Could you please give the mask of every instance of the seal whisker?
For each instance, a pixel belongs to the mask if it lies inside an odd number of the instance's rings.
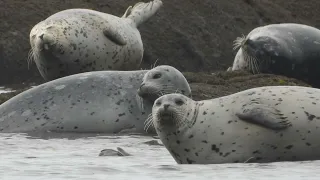
[[[152,69],[156,67],[156,64],[159,59],[156,59],[155,63],[153,65]]]
[[[152,119],[152,113],[150,113],[147,118],[145,122],[143,123],[146,124],[150,119],[151,117]]]
[[[144,105],[143,98],[139,96],[140,102],[141,107],[140,105],[140,107],[143,112],[144,109]]]
[[[248,163],[251,159],[254,159],[254,157],[250,157],[249,159],[244,162],[244,163]]]
[[[151,112],[148,116],[148,117],[144,123],[145,127],[144,125],[144,129],[147,133],[148,131],[148,130],[152,125],[153,127],[153,119],[152,114]]]
[[[34,48],[33,50],[32,46],[28,53],[27,62],[28,68],[29,70],[29,66],[32,62],[34,57],[34,50],[33,52]]]
[[[258,62],[256,57],[255,56],[251,57],[253,58],[254,63],[257,73],[260,73]]]
[[[241,37],[237,37],[234,41],[233,46],[233,50],[235,50],[243,45],[246,39],[246,37],[243,33]]]

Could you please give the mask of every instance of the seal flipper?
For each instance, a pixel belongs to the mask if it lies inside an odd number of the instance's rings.
[[[131,6],[129,6],[123,15],[122,18],[124,18],[128,17],[131,13],[133,7]]]
[[[113,42],[118,45],[123,46],[127,44],[126,40],[124,38],[117,30],[112,28],[114,26],[109,26],[109,27],[104,29],[103,32],[106,37]]]
[[[151,17],[161,8],[163,3],[162,2],[161,0],[154,0],[147,3],[141,2],[136,3],[130,10],[130,6],[127,10],[125,14],[127,18],[132,20],[133,21],[132,25],[136,27],[137,27],[141,24],[146,21]],[[129,9],[129,12],[128,10]]]
[[[270,129],[277,130],[282,130],[287,128],[292,125],[290,121],[286,119],[287,117],[282,114],[281,113],[278,109],[265,105],[260,104],[256,104],[245,108],[242,113],[236,113],[236,116],[242,120],[251,123],[259,125]]]
[[[118,153],[120,156],[130,156],[132,155],[128,153],[121,148],[119,147],[117,147]]]

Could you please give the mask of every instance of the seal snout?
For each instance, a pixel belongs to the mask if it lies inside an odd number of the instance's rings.
[[[170,104],[164,104],[163,106],[165,111],[166,110],[169,108]]]

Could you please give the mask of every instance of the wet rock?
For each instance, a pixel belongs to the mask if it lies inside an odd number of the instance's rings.
[[[117,149],[118,151],[111,149],[105,149],[101,150],[101,153],[100,151],[99,156],[130,156],[132,155],[128,153],[121,148],[119,147],[117,147]]]

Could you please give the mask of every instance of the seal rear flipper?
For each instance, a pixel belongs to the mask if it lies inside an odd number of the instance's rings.
[[[287,128],[292,125],[290,121],[277,109],[266,105],[258,104],[259,105],[255,105],[247,107],[242,110],[244,111],[240,113],[236,113],[236,116],[242,120],[251,123],[259,125],[264,127],[267,128],[275,130],[282,130]]]
[[[118,152],[119,150],[120,156],[130,156],[132,155],[128,153],[121,148],[119,147],[117,147]]]
[[[122,18],[124,18],[128,17],[131,13],[133,7],[131,6],[129,6],[123,15]]]
[[[109,26],[109,27],[104,29],[103,32],[106,37],[113,42],[118,45],[123,46],[127,44],[126,40],[125,39],[116,29],[112,28],[114,26]]]
[[[128,8],[125,14],[127,18],[132,20],[133,22],[133,26],[137,27],[141,24],[146,21],[151,17],[161,8],[163,3],[162,2],[161,0],[154,0],[146,3],[144,2],[139,2],[137,3],[130,9]],[[128,10],[129,9],[129,12]]]

